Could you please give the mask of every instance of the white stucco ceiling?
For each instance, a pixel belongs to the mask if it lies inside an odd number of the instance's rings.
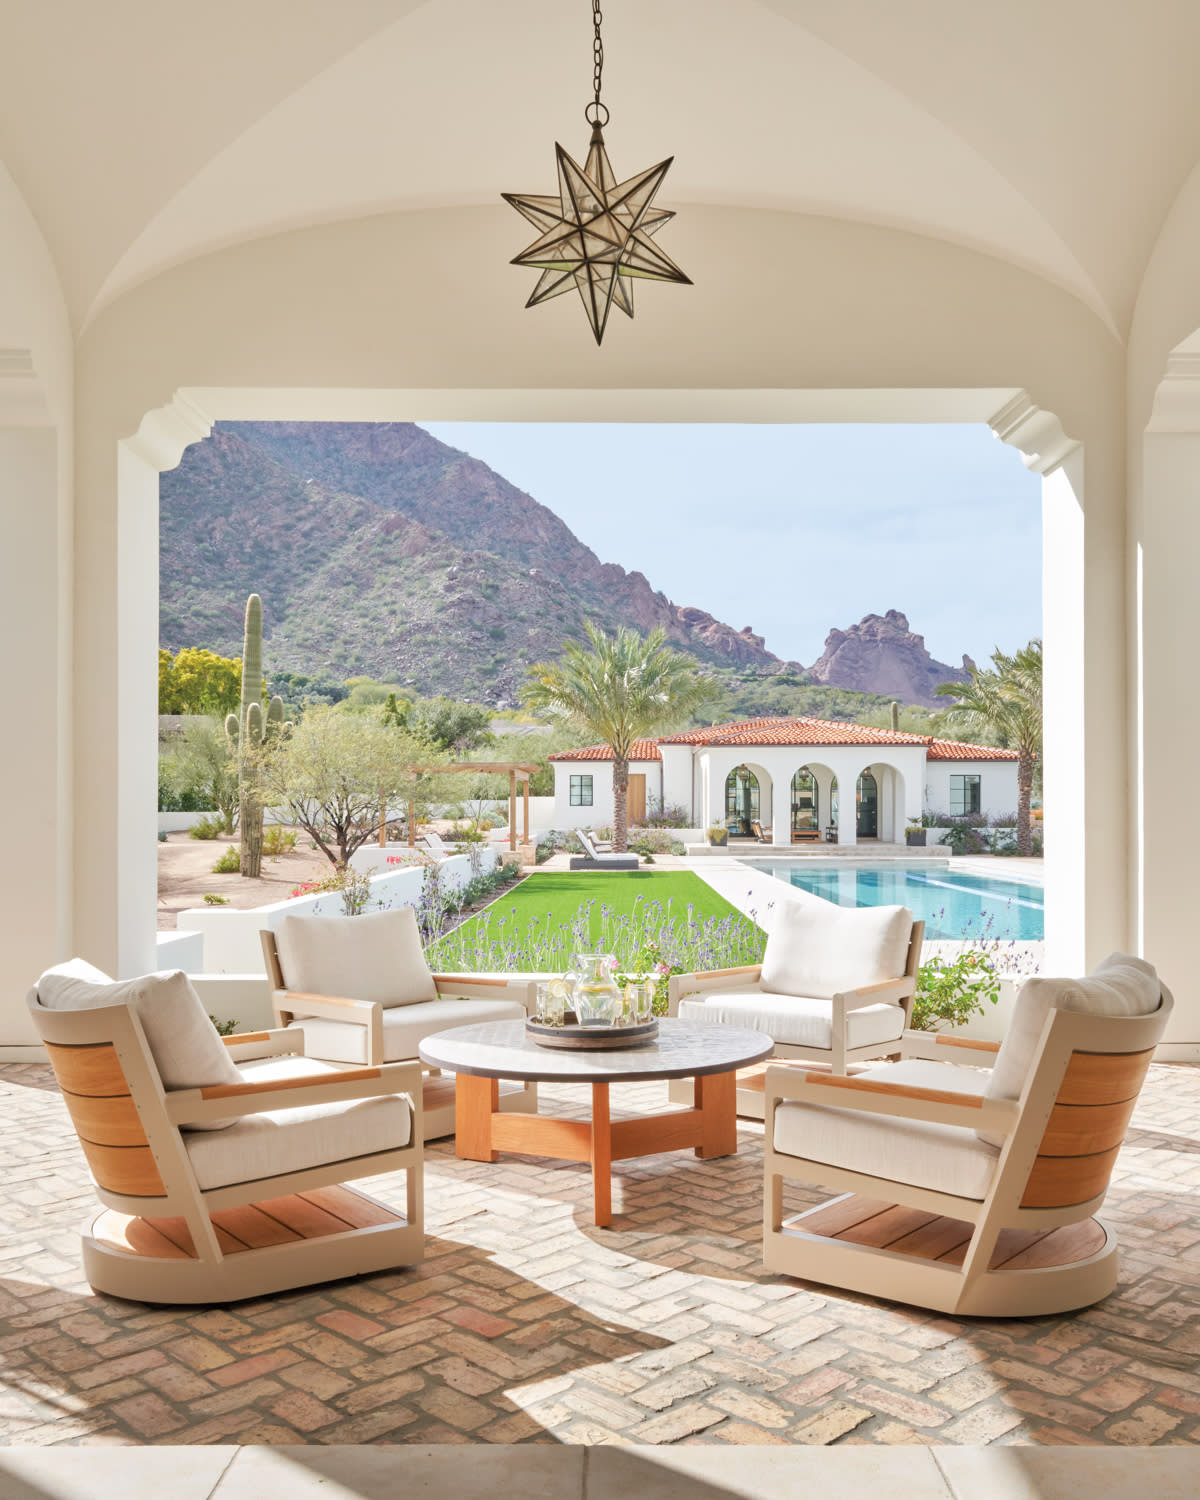
[[[1117,330],[1125,328],[1146,260],[1173,198],[1200,154],[1200,111],[1191,73],[1200,50],[1200,4],[1186,0],[1008,0],[989,6],[932,0],[608,0],[605,20],[609,151],[620,174],[675,153],[663,202],[747,205],[823,214],[901,227],[987,251],[1070,289]],[[590,69],[588,5],[576,0],[212,0],[200,11],[173,0],[0,0],[0,151],[45,233],[77,322],[153,273],[207,250],[292,226],[399,209],[496,202],[500,190],[551,191],[554,139],[582,155]],[[528,236],[514,215],[513,253]]]

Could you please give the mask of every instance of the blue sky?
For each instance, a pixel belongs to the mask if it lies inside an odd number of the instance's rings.
[[[435,437],[484,461],[560,516],[602,560],[641,571],[677,604],[699,606],[737,629],[751,625],[775,654],[809,665],[820,655],[828,630],[895,607],[905,613],[936,659],[956,665],[964,651],[982,664],[997,645],[1010,651],[1041,632],[1040,480],[984,426],[421,423]]]

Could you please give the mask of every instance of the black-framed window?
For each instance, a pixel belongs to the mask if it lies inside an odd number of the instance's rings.
[[[591,807],[593,803],[593,777],[589,774],[570,775],[569,802],[571,807]]]
[[[981,776],[977,774],[951,774],[950,779],[950,814],[954,817],[981,813]]]

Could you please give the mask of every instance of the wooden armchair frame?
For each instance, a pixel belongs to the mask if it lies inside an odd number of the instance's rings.
[[[1095,1302],[1115,1288],[1118,1244],[1111,1229],[1097,1217],[1149,1063],[1170,1015],[1173,999],[1164,987],[1159,1010],[1144,1017],[1103,1017],[1052,1008],[1045,1024],[1021,1096],[1013,1102],[953,1090],[954,1072],[949,1067],[945,1091],[770,1067],[766,1075],[764,1262],[769,1270],[956,1315],[1022,1317],[1069,1311]],[[786,1100],[981,1129],[1004,1138],[986,1196],[975,1200],[809,1160],[779,1151],[775,1145],[776,1110]],[[992,1066],[1000,1045],[908,1031],[902,1054]],[[783,1183],[789,1178],[841,1190],[842,1195],[789,1220],[783,1220]]]
[[[827,1063],[834,1074],[845,1074],[849,1063],[898,1054],[900,1040],[849,1049],[846,1044],[848,1012],[870,1005],[884,1003],[900,1005],[904,1012],[903,1029],[908,1032],[923,946],[925,923],[919,920],[913,922],[904,972],[901,976],[834,995],[831,1000],[831,1049],[825,1049],[775,1042],[774,1057]],[[669,981],[668,1015],[677,1016],[680,1000],[745,989],[759,983],[762,971],[759,964],[714,971],[675,975]],[[737,1113],[750,1118],[764,1119],[763,1086],[764,1070],[761,1066],[738,1075]],[[686,1091],[691,1085],[685,1080],[671,1088],[672,1102],[687,1102]]]
[[[29,1003],[92,1174],[103,1211],[82,1234],[84,1273],[95,1290],[136,1301],[179,1303],[227,1302],[376,1270],[418,1263],[424,1256],[421,1069],[412,1063],[355,1069],[317,1078],[310,1075],[165,1091],[138,1017],[126,1003],[80,1011],[48,1010],[31,997]],[[200,1188],[180,1132],[181,1125],[297,1107],[405,1094],[412,1114],[407,1145],[208,1190]],[[235,1062],[302,1053],[302,1036],[296,1032],[267,1031],[224,1038]],[[407,1175],[404,1216],[342,1183],[399,1169]]]
[[[363,1028],[366,1066],[384,1066],[383,1006],[378,1002],[314,994],[287,989],[274,933],[264,928],[260,935],[267,975],[271,987],[273,1008],[279,1028],[288,1028],[291,1021],[314,1017]],[[434,985],[439,997],[515,1000],[523,1006],[527,1015],[532,1014],[536,1003],[536,984],[520,978],[433,974]],[[424,1071],[423,1139],[430,1140],[452,1135],[455,1129],[454,1079],[428,1068],[416,1056],[409,1060]],[[502,1084],[500,1107],[503,1111],[537,1113],[537,1083]]]

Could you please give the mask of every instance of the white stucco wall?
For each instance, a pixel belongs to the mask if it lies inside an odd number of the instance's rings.
[[[927,761],[925,769],[925,812],[948,813],[950,809],[950,778],[955,775],[980,775],[981,812],[989,817],[1015,813],[1017,808],[1017,767],[1015,761]]]
[[[614,808],[611,761],[555,761],[554,765],[555,787],[553,827],[559,829],[611,827],[614,817]],[[630,761],[630,775],[645,775],[647,807],[662,797],[662,764],[656,761]],[[570,779],[572,775],[590,776],[592,780],[592,805],[572,807],[570,803]]]

